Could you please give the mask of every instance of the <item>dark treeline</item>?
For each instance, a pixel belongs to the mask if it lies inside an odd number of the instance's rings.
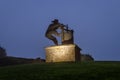
[[[34,63],[38,63],[45,62],[45,60],[43,59],[38,58],[34,59],[24,58],[12,57],[9,56],[5,57],[1,57],[0,60],[0,66],[7,66],[12,65],[25,64]]]

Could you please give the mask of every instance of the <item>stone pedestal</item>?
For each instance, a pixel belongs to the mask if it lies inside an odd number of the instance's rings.
[[[68,45],[63,45],[53,46],[47,47],[45,48],[46,54],[46,62],[63,62],[76,61],[80,61],[80,50],[81,50],[77,45],[73,44],[66,44]]]

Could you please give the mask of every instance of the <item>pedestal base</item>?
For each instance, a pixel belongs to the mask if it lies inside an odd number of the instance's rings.
[[[81,50],[77,45],[73,44],[68,44],[66,45],[53,46],[47,47],[45,48],[46,54],[46,62],[62,62],[75,61],[80,61],[80,50]]]

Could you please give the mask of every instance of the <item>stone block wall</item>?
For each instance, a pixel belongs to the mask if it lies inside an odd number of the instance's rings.
[[[62,62],[75,61],[80,61],[81,60],[80,57],[80,50],[81,50],[77,45],[73,44],[66,44],[68,45],[63,45],[53,46],[47,47],[45,48],[46,54],[46,62]]]

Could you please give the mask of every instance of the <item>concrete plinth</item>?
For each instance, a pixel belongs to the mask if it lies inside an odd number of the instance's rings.
[[[74,61],[80,61],[80,50],[81,50],[77,45],[73,44],[68,44],[66,45],[53,46],[47,47],[45,48],[46,54],[46,62],[61,62]]]

